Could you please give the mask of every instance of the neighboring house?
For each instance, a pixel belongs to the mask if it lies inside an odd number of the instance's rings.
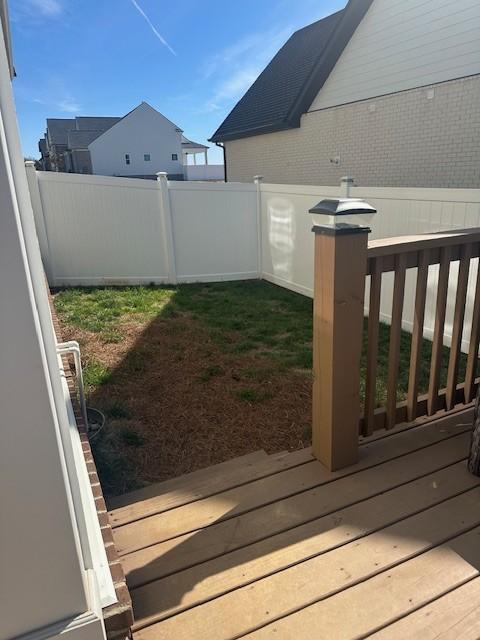
[[[75,118],[47,118],[47,128],[44,137],[39,140],[39,148],[41,155],[41,163],[44,170],[63,171],[78,173],[91,173],[91,164],[88,149],[88,144],[121,119],[117,117],[77,117]]]
[[[92,172],[96,174],[137,177],[153,177],[158,171],[166,171],[170,179],[184,180],[183,138],[181,129],[147,103],[143,102],[126,115],[122,119],[91,143],[89,147],[92,163]],[[187,140],[185,144],[192,145],[189,152],[206,153],[205,146]]]
[[[472,0],[408,0],[350,0],[344,9],[294,33],[261,74],[210,139],[225,146],[227,179],[235,181],[251,181],[254,174],[262,174],[267,182],[336,185],[344,174],[352,175],[359,185],[390,186],[480,188],[480,3]]]
[[[39,141],[39,147],[42,157],[41,162],[44,170],[62,171],[77,173],[148,178],[155,178],[157,172],[166,171],[170,179],[182,180],[188,178],[187,171],[188,159],[191,155],[196,166],[196,154],[202,154],[206,168],[208,164],[208,146],[187,139],[180,128],[148,104],[143,102],[123,117],[79,117],[68,119],[47,119],[47,130],[44,138]]]

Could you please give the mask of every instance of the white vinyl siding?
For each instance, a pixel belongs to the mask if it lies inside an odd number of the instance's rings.
[[[158,172],[163,171],[175,175],[183,175],[183,166],[181,162],[181,134],[173,123],[146,103],[142,103],[100,136],[90,143],[89,147],[92,163],[92,172],[98,175],[141,176],[146,174],[153,175]],[[172,150],[177,153],[177,162],[171,159]]]
[[[310,107],[311,111],[463,77],[480,73],[480,0],[374,0],[369,10],[352,37],[323,87]]]

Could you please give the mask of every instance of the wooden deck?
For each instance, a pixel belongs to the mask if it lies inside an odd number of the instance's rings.
[[[428,424],[369,440],[362,445],[360,463],[338,472],[329,472],[312,458],[309,450],[272,456],[260,452],[122,497],[111,513],[114,535],[131,592],[135,615],[134,640],[296,639],[343,639],[352,638],[444,640],[480,638],[480,480],[467,472],[465,465],[473,413],[469,410]]]

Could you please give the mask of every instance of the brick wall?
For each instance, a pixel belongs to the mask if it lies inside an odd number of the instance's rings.
[[[480,75],[470,77],[308,113],[302,116],[301,128],[226,142],[228,181],[251,182],[254,175],[260,174],[270,183],[338,185],[342,176],[351,174],[359,186],[431,187],[452,188],[480,188]],[[329,160],[340,157],[340,164],[334,164]]]
[[[104,622],[108,640],[123,640],[131,637],[131,627],[133,623],[133,614],[131,598],[127,587],[124,573],[115,546],[110,522],[87,433],[86,427],[78,400],[76,382],[67,356],[63,355],[62,361],[68,386],[88,472],[96,507],[107,557],[118,602],[103,609]],[[61,329],[52,303],[51,302],[52,315],[55,332],[59,341],[61,341]]]

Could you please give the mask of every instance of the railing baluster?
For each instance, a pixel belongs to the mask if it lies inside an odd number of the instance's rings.
[[[381,258],[376,258],[374,261],[371,275],[368,319],[368,336],[367,353],[366,374],[365,397],[364,416],[365,418],[363,435],[368,435],[374,432],[374,414],[376,403],[376,381],[378,353],[379,323],[381,288],[382,275],[381,266]]]
[[[451,248],[449,246],[441,248],[436,308],[436,312],[433,341],[427,406],[429,417],[437,411],[438,401],[438,395],[440,379],[440,373],[443,343],[444,328],[450,266]]]
[[[458,371],[464,322],[466,299],[468,283],[470,263],[473,248],[471,244],[467,244],[462,247],[458,275],[456,297],[449,362],[448,367],[446,393],[446,408],[448,412],[454,407],[457,383]]]
[[[426,251],[419,252],[418,267],[416,285],[414,316],[412,335],[408,389],[407,396],[407,413],[409,422],[415,420],[417,416],[418,392],[418,385],[421,360],[421,350],[422,346],[426,298],[428,274],[429,258],[429,253],[427,249]]]
[[[474,383],[477,369],[478,355],[480,343],[480,259],[479,261],[476,280],[475,295],[472,316],[470,341],[466,369],[464,392],[465,398],[465,403],[471,402],[473,398]]]
[[[393,428],[396,423],[397,386],[400,352],[401,332],[402,326],[401,326],[405,286],[406,264],[406,254],[400,254],[396,256],[395,265],[395,273],[393,297],[391,327],[390,326],[389,360],[387,390],[386,425],[387,429]]]

